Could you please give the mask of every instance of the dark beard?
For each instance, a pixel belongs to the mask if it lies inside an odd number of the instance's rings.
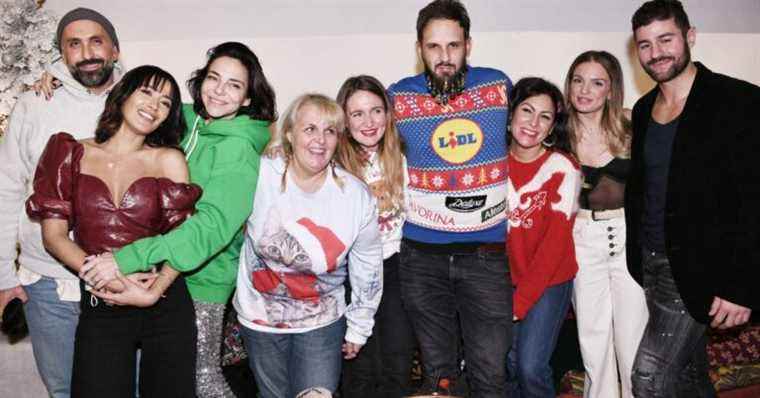
[[[425,63],[425,72],[428,88],[431,96],[434,97],[437,102],[443,105],[447,105],[450,99],[454,98],[464,90],[465,81],[465,77],[467,70],[467,65],[465,63],[450,76],[442,78],[436,76]]]
[[[659,61],[664,58],[662,57],[650,60],[644,67],[645,70],[652,79],[658,83],[668,82],[681,74],[686,68],[691,61],[690,49],[688,45],[685,43],[684,51],[681,58],[675,59],[670,68],[663,74],[658,76],[654,72],[649,65]]]
[[[73,78],[85,87],[90,88],[99,87],[105,84],[110,78],[114,69],[114,65],[113,61],[107,62],[100,58],[82,61],[73,66],[68,67],[71,73]],[[87,72],[80,70],[81,67],[93,63],[102,65],[100,69],[91,72]]]

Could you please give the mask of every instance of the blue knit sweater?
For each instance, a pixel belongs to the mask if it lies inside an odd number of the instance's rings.
[[[451,99],[446,106],[438,104],[430,94],[424,74],[406,78],[390,86],[389,93],[392,101],[398,130],[407,146],[408,178],[406,197],[408,217],[403,232],[405,238],[430,243],[477,242],[504,242],[506,235],[505,215],[506,203],[507,153],[506,130],[508,118],[508,93],[512,83],[503,72],[488,68],[470,67],[467,72],[464,92]]]

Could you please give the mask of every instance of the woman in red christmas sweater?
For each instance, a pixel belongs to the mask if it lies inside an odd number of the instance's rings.
[[[567,116],[561,91],[551,83],[539,78],[524,78],[515,85],[510,96],[510,109],[508,171],[508,212],[509,232],[507,238],[507,247],[514,285],[513,308],[515,323],[513,330],[513,344],[507,359],[509,387],[513,397],[555,397],[549,361],[555,346],[558,334],[570,304],[573,279],[577,270],[572,233],[581,179],[578,164],[569,154],[570,147],[566,127]]]

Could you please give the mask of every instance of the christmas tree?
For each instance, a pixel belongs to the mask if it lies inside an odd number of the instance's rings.
[[[57,19],[51,12],[40,9],[45,0],[13,0],[11,1],[0,1],[0,137],[6,126],[7,119],[19,95],[40,76],[44,70],[44,65],[51,63],[58,55],[58,51],[54,44]]]

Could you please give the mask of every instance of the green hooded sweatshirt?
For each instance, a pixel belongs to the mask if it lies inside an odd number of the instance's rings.
[[[231,120],[215,120],[208,124],[198,118],[191,105],[185,104],[182,111],[190,131],[183,139],[182,146],[186,153],[191,182],[203,187],[203,193],[196,205],[196,212],[181,225],[167,234],[141,239],[115,251],[115,259],[122,273],[126,274],[148,270],[155,264],[167,261],[175,269],[184,273],[189,292],[194,300],[215,303],[226,303],[235,287],[240,251],[243,240],[243,227],[252,210],[254,194],[258,176],[260,156],[270,138],[269,122],[251,119],[248,115],[238,116]]]

